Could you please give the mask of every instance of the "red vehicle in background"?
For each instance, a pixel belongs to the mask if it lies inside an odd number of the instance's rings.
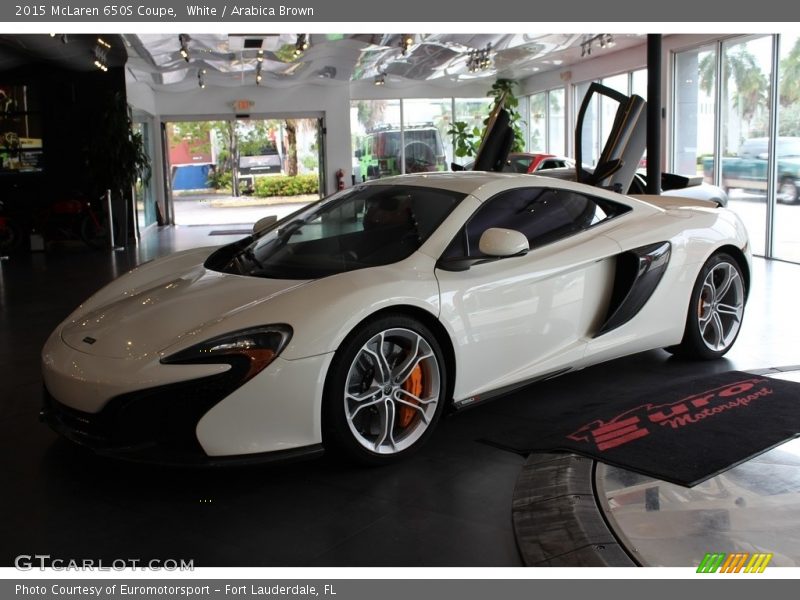
[[[567,167],[574,168],[575,164],[574,161],[568,158],[551,154],[541,153],[510,153],[503,171],[527,174],[531,174],[541,170]]]
[[[575,162],[571,159],[561,156],[544,153],[513,152],[509,154],[502,171],[525,174],[531,174],[542,170],[567,167],[574,168]],[[471,162],[464,166],[464,170],[472,170],[475,162]]]

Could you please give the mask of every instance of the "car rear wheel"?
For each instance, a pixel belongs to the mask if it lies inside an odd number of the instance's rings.
[[[359,462],[376,465],[393,462],[416,451],[430,436],[443,410],[447,378],[445,363],[437,340],[427,327],[415,319],[399,315],[380,318],[362,327],[347,339],[335,356],[327,382],[323,408],[323,440],[327,448],[333,447]]]
[[[777,199],[782,202],[793,204],[800,202],[800,191],[794,179],[790,177],[783,177],[780,182]]]
[[[734,258],[725,253],[716,253],[705,263],[699,274],[691,296],[683,340],[679,345],[666,349],[677,355],[689,358],[706,359],[714,359],[723,356],[733,345],[740,331],[744,310],[746,297],[744,281],[740,266]]]

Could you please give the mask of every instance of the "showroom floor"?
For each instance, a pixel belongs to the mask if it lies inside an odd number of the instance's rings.
[[[194,559],[196,566],[319,565],[384,566],[521,566],[511,521],[511,497],[525,458],[477,441],[534,416],[537,402],[568,402],[583,395],[601,396],[622,385],[647,387],[666,383],[675,377],[734,369],[754,369],[800,363],[796,346],[800,331],[796,310],[800,265],[755,260],[752,292],[741,336],[726,359],[704,364],[681,362],[658,350],[615,361],[515,392],[504,399],[445,418],[431,443],[412,459],[393,467],[370,469],[354,467],[327,458],[299,464],[219,471],[199,470],[180,471],[125,464],[98,458],[61,440],[37,420],[40,398],[39,351],[48,334],[73,308],[96,289],[141,261],[187,247],[223,243],[236,237],[207,235],[220,227],[184,227],[151,231],[139,248],[113,254],[66,248],[0,262],[0,468],[4,493],[0,495],[0,565],[10,566],[18,554],[47,554],[58,557]]]

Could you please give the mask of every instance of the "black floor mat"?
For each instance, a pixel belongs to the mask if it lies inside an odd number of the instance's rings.
[[[692,378],[668,387],[656,387],[644,395],[637,393],[587,402],[586,410],[571,410],[559,420],[545,418],[540,425],[534,421],[480,440],[491,445],[522,454],[538,451],[567,450],[659,479],[686,486],[692,486],[800,434],[800,384],[736,371]]]

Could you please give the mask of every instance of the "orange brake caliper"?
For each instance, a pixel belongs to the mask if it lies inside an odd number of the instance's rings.
[[[421,367],[417,365],[403,384],[402,386],[404,390],[416,397],[421,397],[423,389],[423,376]],[[400,428],[404,429],[410,425],[415,415],[418,411],[411,407],[403,404],[397,404],[397,421]],[[413,403],[417,403],[412,399],[406,397],[405,400]]]

